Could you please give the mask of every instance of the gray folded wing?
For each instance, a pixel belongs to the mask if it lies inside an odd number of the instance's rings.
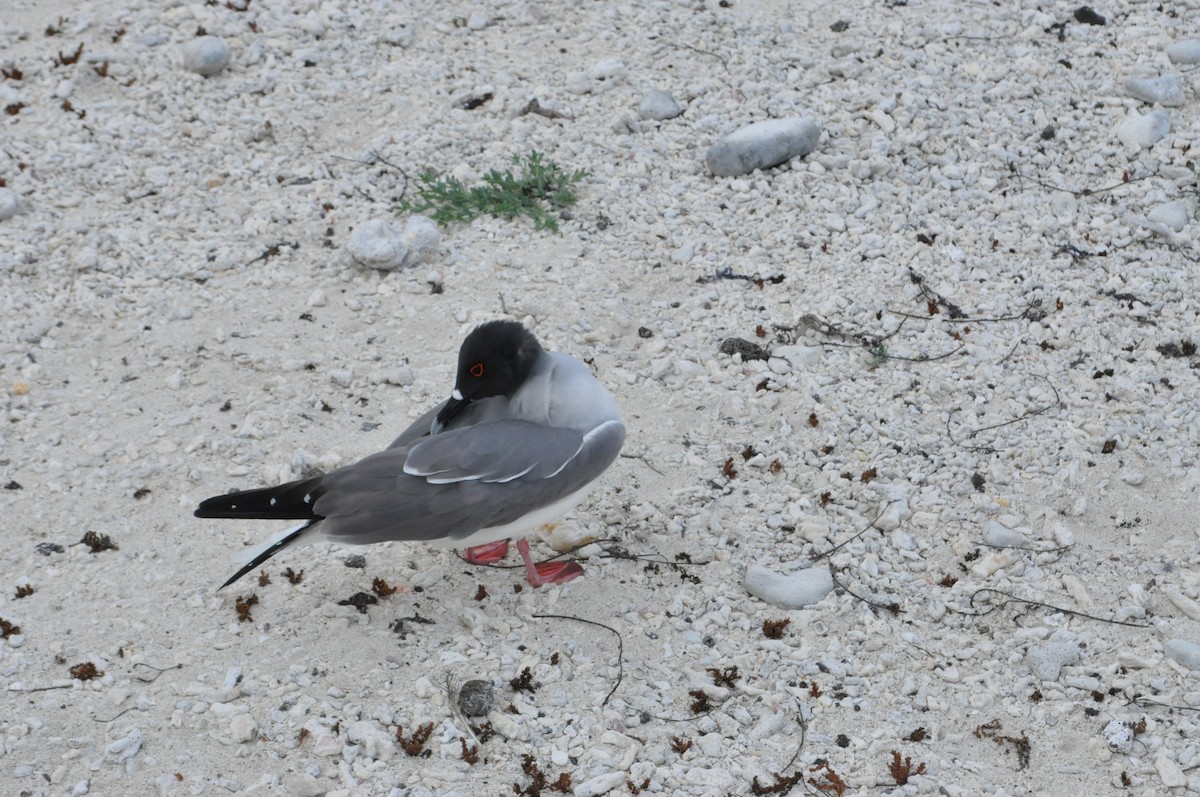
[[[513,522],[530,511],[552,503],[575,492],[600,475],[618,455],[626,432],[620,421],[610,421],[587,433],[513,420],[502,420],[417,438],[415,445],[398,445],[324,476],[313,511],[324,519],[321,527],[326,538],[349,543],[369,543],[390,540],[431,540],[465,538],[479,530]]]

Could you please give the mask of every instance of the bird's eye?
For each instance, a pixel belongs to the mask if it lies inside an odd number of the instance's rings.
[[[469,371],[472,376],[476,378],[482,378],[484,374],[484,366],[483,362],[477,362],[469,368]]]

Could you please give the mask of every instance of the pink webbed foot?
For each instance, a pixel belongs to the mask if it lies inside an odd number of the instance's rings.
[[[479,565],[487,565],[494,564],[504,559],[508,552],[510,542],[506,539],[483,545],[466,548],[463,557],[468,563]]]
[[[528,582],[535,587],[541,586],[545,584],[560,584],[568,582],[583,574],[583,569],[576,561],[549,561],[535,564],[532,559],[529,545],[526,539],[522,538],[517,543],[518,550],[525,564]]]

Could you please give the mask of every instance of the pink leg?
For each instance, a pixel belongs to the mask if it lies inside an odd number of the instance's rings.
[[[552,561],[535,564],[532,559],[528,542],[525,538],[520,538],[517,543],[518,550],[525,564],[528,582],[535,587],[545,584],[558,584],[565,583],[583,574],[583,568],[577,563],[573,561]]]
[[[503,559],[508,554],[509,540],[500,540],[500,541],[478,546],[468,547],[464,553],[464,559],[469,563],[479,565],[493,564]]]

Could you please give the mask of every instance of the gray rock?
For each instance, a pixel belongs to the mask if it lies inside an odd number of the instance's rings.
[[[1186,669],[1194,671],[1200,671],[1200,645],[1183,639],[1169,639],[1163,645],[1164,654],[1173,661]]]
[[[441,240],[441,233],[436,223],[430,218],[418,214],[409,218],[400,237],[402,242],[407,247],[407,253],[403,259],[403,267],[409,267],[430,260],[436,253]]]
[[[385,220],[375,219],[359,225],[352,233],[347,244],[347,249],[353,260],[364,266],[386,271],[396,270],[403,266],[409,250],[402,234],[394,225]]]
[[[1185,101],[1181,77],[1177,74],[1169,74],[1154,78],[1144,78],[1132,77],[1127,79],[1125,83],[1126,91],[1130,96],[1148,103],[1156,103],[1169,107],[1175,107],[1182,106]]]
[[[1166,47],[1165,51],[1170,61],[1174,64],[1182,64],[1187,65],[1200,63],[1200,39],[1188,39],[1174,42]]]
[[[230,49],[219,37],[207,35],[198,37],[189,41],[182,46],[184,65],[188,70],[204,76],[212,76],[223,70],[228,65],[230,58]]]
[[[757,169],[764,169],[781,164],[792,158],[805,155],[814,150],[820,137],[820,128],[813,120],[793,118],[763,121],[746,126],[729,135],[709,148],[706,159],[709,170],[716,176],[728,177],[748,174]]]
[[[1023,547],[1028,545],[1028,538],[1022,533],[1009,528],[994,520],[990,520],[983,523],[981,530],[981,535],[984,543],[990,546],[999,548],[1016,547]]]
[[[1118,125],[1115,132],[1119,141],[1128,147],[1146,149],[1150,148],[1167,134],[1171,128],[1170,116],[1166,111],[1158,110],[1143,115],[1134,111]]]
[[[665,120],[674,118],[684,113],[684,108],[676,100],[670,92],[662,90],[653,90],[646,93],[639,106],[639,114],[643,119],[652,120]]]
[[[0,221],[4,221],[12,218],[19,214],[26,212],[27,205],[23,197],[11,189],[7,188],[0,188]]]
[[[355,554],[346,557],[344,561],[344,565],[349,568],[356,569],[361,569],[365,568],[366,564],[365,556],[359,554]]]
[[[1151,221],[1166,226],[1177,232],[1182,231],[1189,221],[1190,209],[1187,200],[1177,200],[1172,202],[1161,204],[1150,210],[1146,217]]]
[[[797,609],[817,602],[834,589],[833,577],[827,567],[815,567],[797,571],[787,575],[780,574],[760,565],[751,565],[748,569],[743,583],[748,593],[774,606],[786,609]]]
[[[753,342],[740,338],[733,337],[725,339],[720,346],[720,352],[728,355],[741,354],[743,361],[758,360],[768,360],[771,356],[764,348]]]
[[[463,714],[468,717],[486,716],[493,708],[495,704],[492,682],[475,679],[466,682],[461,689],[458,696],[459,707]]]
[[[1063,666],[1078,662],[1081,657],[1081,649],[1073,639],[1056,632],[1047,642],[1030,648],[1026,655],[1026,659],[1035,677],[1043,681],[1057,681]]]

